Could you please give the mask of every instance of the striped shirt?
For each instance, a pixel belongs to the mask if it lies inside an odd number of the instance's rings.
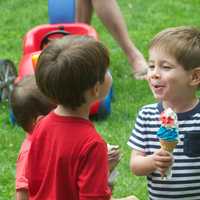
[[[158,171],[155,171],[148,176],[147,175],[148,185],[149,199],[154,200],[172,200],[176,199],[187,200],[200,200],[200,102],[195,108],[190,111],[183,113],[177,113],[179,128],[179,138],[180,140],[175,149],[173,153],[174,158],[174,162],[172,168],[172,178],[165,180],[161,179],[161,177]],[[143,152],[147,155],[153,154],[154,151],[160,148],[159,141],[156,134],[160,126],[160,120],[159,122],[160,113],[164,111],[161,103],[157,103],[144,106],[139,112],[136,121],[135,126],[129,139],[128,144],[133,149]]]

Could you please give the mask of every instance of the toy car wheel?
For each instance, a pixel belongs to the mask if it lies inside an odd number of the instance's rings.
[[[17,73],[14,63],[10,60],[6,59],[4,60],[0,60],[0,100],[4,100],[9,99],[9,97],[10,93],[13,88],[13,84],[15,79],[16,79]]]

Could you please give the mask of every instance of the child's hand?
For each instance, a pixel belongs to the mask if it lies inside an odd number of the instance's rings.
[[[108,156],[109,170],[110,172],[116,167],[119,162],[121,158],[121,154],[119,148],[119,146],[113,145],[109,145],[108,148]]]
[[[173,162],[173,156],[168,152],[162,149],[158,149],[160,150],[155,151],[153,155],[154,164],[157,171],[158,170],[160,173],[162,177],[163,175],[164,177],[165,173],[172,164]]]

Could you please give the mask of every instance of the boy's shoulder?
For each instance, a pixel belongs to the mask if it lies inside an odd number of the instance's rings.
[[[141,118],[145,118],[147,117],[160,115],[160,114],[162,111],[162,107],[160,103],[151,103],[153,104],[148,104],[141,107],[138,111],[137,117]]]
[[[140,112],[153,112],[158,111],[160,106],[159,103],[151,103],[153,104],[149,104],[142,106],[139,111]]]

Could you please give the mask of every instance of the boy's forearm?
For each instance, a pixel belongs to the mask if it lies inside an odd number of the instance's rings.
[[[154,164],[153,155],[146,156],[138,155],[136,156],[134,156],[131,160],[130,164],[131,170],[135,175],[142,176],[146,176],[153,172],[156,169]]]

